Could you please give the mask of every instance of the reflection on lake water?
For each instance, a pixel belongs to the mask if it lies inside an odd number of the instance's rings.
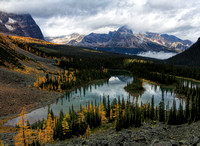
[[[144,82],[144,86],[145,90],[143,94],[139,97],[134,97],[129,95],[124,89],[128,82],[132,82],[133,78],[129,75],[119,74],[121,75],[114,75],[108,80],[99,81],[90,85],[78,88],[73,91],[65,93],[67,94],[62,98],[58,99],[56,103],[51,104],[42,108],[37,109],[27,114],[26,113],[27,118],[31,124],[35,122],[44,118],[46,119],[47,118],[47,114],[49,109],[52,109],[55,115],[59,115],[59,114],[62,109],[64,113],[69,110],[69,108],[73,105],[74,109],[79,109],[80,105],[80,104],[85,106],[89,103],[93,102],[99,104],[102,99],[102,97],[107,97],[109,95],[111,103],[114,98],[116,98],[120,97],[120,99],[124,98],[125,100],[130,97],[130,101],[132,101],[136,102],[136,99],[140,105],[141,101],[143,104],[147,102],[147,100],[150,104],[152,96],[154,96],[154,102],[155,106],[158,106],[162,98],[162,96],[164,96],[165,104],[166,106],[169,102],[169,106],[170,108],[174,99],[176,100],[177,108],[181,101],[182,102],[184,107],[184,101],[177,98],[176,94],[173,91],[173,89],[161,88],[160,86],[151,84],[147,82]],[[18,118],[17,118],[9,120],[6,124],[3,125],[8,126],[14,126],[18,123]]]

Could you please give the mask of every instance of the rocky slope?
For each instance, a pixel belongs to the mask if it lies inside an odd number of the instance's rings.
[[[177,49],[183,51],[190,47],[192,44],[192,42],[188,40],[183,40],[173,35],[164,34],[160,34],[156,33],[146,32],[145,37],[149,38],[150,40],[151,41],[152,41],[159,44],[167,47],[173,49]]]
[[[31,15],[29,14],[17,14],[1,12],[0,10],[0,33],[11,35],[15,35],[19,36],[30,37],[40,39],[44,39],[43,35],[39,27],[33,19]]]
[[[142,127],[141,128],[137,128],[131,127],[133,128],[124,129],[118,132],[116,132],[114,128],[109,128],[109,127],[102,129],[102,128],[98,130],[93,132],[94,134],[90,135],[89,139],[74,137],[70,140],[64,141],[58,141],[54,144],[46,144],[49,146],[54,145],[58,146],[71,145],[79,145],[92,146],[94,145],[113,146],[119,145],[124,146],[130,145],[139,146],[150,145],[155,146],[159,146],[164,145],[162,146],[181,145],[200,145],[200,135],[199,137],[200,129],[199,131],[200,124],[199,122],[193,123],[190,125],[186,125],[186,124],[178,126],[170,126],[160,123],[151,122],[149,123],[144,123]]]

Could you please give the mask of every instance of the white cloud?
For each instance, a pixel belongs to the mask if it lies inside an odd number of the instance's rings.
[[[195,42],[200,35],[200,8],[200,2],[193,0],[188,1],[184,0],[122,0],[124,1],[118,0],[61,0],[35,0],[31,1],[27,0],[0,0],[0,4],[1,6],[0,10],[9,12],[26,13],[30,13],[34,17],[36,21],[40,26],[45,35],[54,36],[62,35],[66,35],[75,32],[80,33],[87,34],[91,32],[98,32],[106,33],[110,30],[114,30],[123,25],[129,25],[134,31],[141,32],[149,31],[163,33],[167,33],[178,36],[183,39],[190,39]]]
[[[173,56],[177,55],[177,53],[167,53],[162,51],[158,52],[155,52],[150,51],[146,52],[143,52],[136,55],[140,56],[147,57],[161,59],[167,59]]]

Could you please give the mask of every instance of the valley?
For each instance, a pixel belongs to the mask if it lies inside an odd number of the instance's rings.
[[[10,13],[0,11],[0,146],[8,145],[13,146],[68,145],[187,145],[200,145],[199,131],[200,121],[200,67],[199,61],[200,49],[200,38],[194,44],[189,40],[183,40],[173,35],[169,35],[165,33],[154,33],[147,31],[145,33],[135,32],[130,26],[118,24],[118,29],[104,33],[92,33],[93,28],[88,29],[91,33],[82,35],[78,33],[74,33],[68,36],[64,35],[55,37],[46,37],[47,32],[45,32],[45,37],[33,18],[30,14]],[[54,27],[54,17],[48,24]],[[36,22],[42,23],[43,19],[39,17]],[[34,13],[34,17],[38,15],[38,13]],[[71,27],[67,30],[71,31]]]
[[[160,60],[153,59],[136,56],[132,56],[98,51],[94,51],[89,49],[55,44],[31,38],[7,36],[1,35],[2,51],[8,54],[3,56],[1,71],[1,97],[8,97],[1,100],[1,119],[4,121],[1,126],[3,132],[0,136],[6,143],[12,145],[14,141],[8,141],[5,132],[12,139],[17,139],[12,136],[15,133],[13,128],[6,130],[4,126],[9,127],[15,127],[21,117],[14,118],[23,109],[26,109],[26,116],[33,129],[42,123],[49,119],[48,113],[51,113],[51,117],[63,121],[61,114],[65,115],[65,112],[72,114],[79,115],[80,107],[90,110],[89,107],[95,109],[99,112],[101,106],[106,108],[102,111],[104,115],[98,115],[100,119],[104,117],[105,123],[95,123],[98,125],[89,124],[94,131],[95,127],[109,125],[119,131],[133,126],[132,124],[126,126],[121,125],[116,116],[110,118],[110,114],[116,114],[116,110],[123,112],[123,104],[129,104],[136,103],[133,107],[134,111],[132,111],[134,123],[134,127],[141,127],[142,123],[151,120],[159,121],[171,125],[169,121],[176,125],[179,124],[178,119],[187,116],[185,112],[189,110],[188,99],[186,104],[186,95],[190,93],[189,85],[199,89],[199,83],[192,82],[185,80],[179,80],[174,76],[180,76],[199,80],[199,70],[194,70],[165,64]],[[135,80],[137,78],[149,80],[157,83],[155,84],[142,80],[142,87],[144,87],[144,92],[136,95],[126,92],[124,87]],[[64,135],[54,135],[58,139],[63,140],[69,138],[73,135],[77,136],[77,130],[72,129],[73,133],[67,137]],[[175,116],[177,116],[177,121],[170,121],[170,109],[175,111]],[[187,118],[181,123],[192,122],[197,114]],[[82,127],[87,133],[86,122],[84,121]],[[13,57],[13,63],[4,57]],[[182,117],[178,118],[179,112],[182,112]],[[108,107],[115,111],[110,113]],[[195,99],[191,99],[192,105],[198,102],[193,103]],[[182,90],[183,88],[187,89],[185,94]],[[193,90],[193,93],[198,94],[197,90]],[[161,109],[165,111],[161,116]],[[58,129],[59,124],[54,121]],[[53,142],[53,138],[46,141]],[[130,72],[124,72],[119,70],[126,70]],[[154,108],[154,113],[152,118],[152,111]],[[164,122],[160,117],[164,116]],[[94,80],[100,80],[95,82],[91,84]],[[137,84],[141,84],[141,82],[134,82]],[[127,106],[124,111],[129,110]],[[120,125],[116,125],[117,120],[118,121]],[[12,116],[14,119],[7,119]],[[85,112],[86,116],[90,113]],[[79,131],[83,134],[84,130]],[[37,140],[39,141],[43,143],[43,140]],[[182,111],[179,110],[181,105]],[[154,105],[151,107],[152,101]],[[160,107],[163,103],[164,107]],[[142,109],[143,105],[145,109]],[[182,85],[184,82],[184,87]]]

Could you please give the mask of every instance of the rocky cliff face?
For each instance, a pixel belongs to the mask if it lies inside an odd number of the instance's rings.
[[[0,10],[0,33],[11,35],[16,35],[20,36],[29,37],[40,39],[44,39],[43,35],[39,27],[35,22],[30,14],[17,14],[1,12]]]

